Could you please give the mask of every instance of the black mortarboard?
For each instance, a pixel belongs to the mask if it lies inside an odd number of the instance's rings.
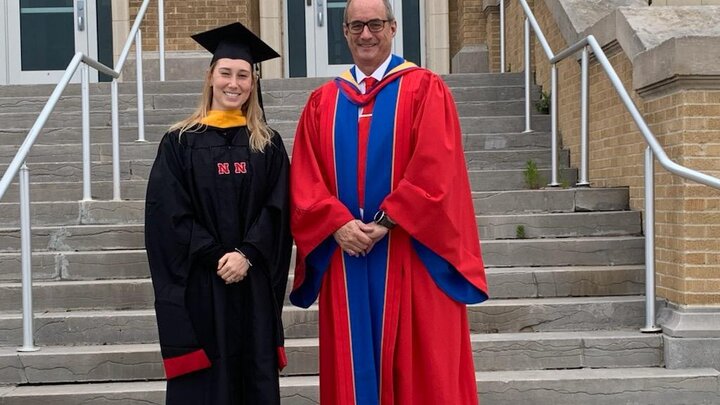
[[[214,55],[210,64],[221,58],[240,59],[248,61],[251,65],[257,63],[281,56],[251,31],[239,22],[230,24],[200,33],[191,36],[194,40]]]

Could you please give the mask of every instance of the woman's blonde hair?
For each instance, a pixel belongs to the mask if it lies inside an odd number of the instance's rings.
[[[258,85],[258,75],[254,72],[252,73],[253,85],[249,98],[243,105],[241,109],[246,117],[248,129],[250,133],[250,146],[253,151],[262,152],[267,145],[271,143],[272,132],[264,119],[262,110],[259,104]],[[169,131],[179,130],[181,140],[183,132],[193,132],[203,130],[205,125],[200,122],[208,115],[212,102],[213,95],[211,81],[214,70],[216,66],[216,61],[208,69],[203,86],[202,94],[197,108],[189,117],[174,124],[170,127]]]

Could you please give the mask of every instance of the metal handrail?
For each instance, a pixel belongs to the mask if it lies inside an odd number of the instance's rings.
[[[607,57],[601,46],[593,35],[589,35],[555,55],[526,0],[518,0],[525,14],[524,47],[525,45],[524,59],[526,95],[526,132],[531,132],[530,123],[530,98],[529,93],[530,85],[530,27],[535,34],[551,65],[551,105],[552,179],[549,186],[558,186],[557,177],[557,150],[558,146],[557,125],[558,112],[557,107],[557,63],[581,51],[581,132],[581,149],[580,178],[576,186],[589,186],[588,177],[589,142],[588,137],[588,74],[589,56],[588,47],[592,50],[597,61],[603,69],[643,137],[647,145],[644,162],[645,220],[646,300],[646,323],[641,332],[656,332],[661,329],[656,325],[655,304],[656,297],[655,286],[655,248],[654,237],[655,215],[654,180],[654,162],[655,158],[667,171],[682,177],[720,190],[720,179],[681,165],[670,159],[648,126]],[[505,0],[500,0],[500,9],[504,10]],[[501,42],[501,53],[504,53],[505,44]],[[501,20],[501,26],[504,32],[505,23]],[[501,41],[504,41],[504,33],[501,33]],[[501,19],[505,18],[502,12]]]
[[[138,141],[144,142],[144,118],[142,60],[142,46],[140,26],[151,0],[144,0],[139,10],[120,57],[114,69],[110,68],[80,52],[76,53],[69,63],[64,73],[10,164],[0,180],[0,201],[15,177],[19,172],[21,251],[23,306],[23,345],[18,351],[35,351],[33,332],[31,250],[31,235],[29,179],[29,170],[25,162],[32,147],[78,68],[81,68],[82,121],[83,193],[83,202],[92,200],[91,185],[90,121],[89,116],[89,71],[90,67],[113,78],[111,85],[112,109],[113,200],[120,200],[119,130],[118,107],[118,81],[133,42],[136,47],[136,61],[138,116]],[[160,77],[164,82],[164,47],[160,46]],[[164,14],[159,12],[159,33],[164,29]],[[163,0],[158,0],[158,9],[163,10]],[[161,34],[161,41],[165,37]]]

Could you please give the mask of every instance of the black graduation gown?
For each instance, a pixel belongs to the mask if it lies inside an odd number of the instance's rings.
[[[149,178],[146,203],[145,240],[155,294],[155,304],[161,349],[168,381],[166,403],[202,405],[279,404],[278,364],[284,360],[282,323],[280,317],[287,281],[291,248],[288,208],[288,179],[289,161],[281,138],[276,132],[263,153],[250,151],[248,127],[212,128],[199,132],[169,132],[163,138]],[[237,248],[253,263],[244,281],[228,285],[216,274],[218,259]]]

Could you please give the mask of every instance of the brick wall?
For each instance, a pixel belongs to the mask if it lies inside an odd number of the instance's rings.
[[[258,0],[165,0],[165,51],[192,50],[198,50],[202,48],[190,38],[190,35],[218,26],[238,21],[243,23],[256,33],[259,29],[259,13]],[[158,50],[157,21],[157,2],[151,2],[142,26],[144,51],[154,51]],[[130,11],[131,25],[137,14],[138,9],[142,2],[141,0],[130,0]]]
[[[488,56],[489,72],[500,72],[500,55],[499,50],[500,44],[499,31],[500,33],[499,12],[499,7],[494,6],[492,7],[488,7],[483,10],[483,13],[485,17],[485,42],[488,48]]]
[[[658,295],[679,304],[689,305],[720,304],[720,241],[720,192],[670,174],[656,163],[656,266]],[[614,43],[606,51],[610,62],[667,154],[674,162],[720,177],[720,140],[716,135],[720,129],[720,91],[704,90],[683,90],[681,85],[641,96],[632,89],[633,64],[619,46]],[[643,175],[645,142],[601,67],[591,59],[589,74],[590,82],[590,156],[589,179],[594,187],[629,187],[631,209],[643,211],[644,203]],[[572,166],[578,167],[580,140],[579,102],[580,66],[576,59],[568,59],[559,64],[558,101],[560,114],[558,124],[563,147],[570,149]],[[506,8],[507,26],[506,64],[515,72],[523,71],[522,11],[515,1]],[[531,6],[555,54],[567,46],[543,0],[537,0]],[[537,83],[547,92],[550,88],[550,67],[539,43],[533,39],[533,69]],[[491,54],[499,56],[499,46],[490,40]]]
[[[486,39],[486,15],[482,10],[482,0],[449,0],[449,6],[450,28],[450,56],[452,57],[466,45],[476,45],[485,43]]]

